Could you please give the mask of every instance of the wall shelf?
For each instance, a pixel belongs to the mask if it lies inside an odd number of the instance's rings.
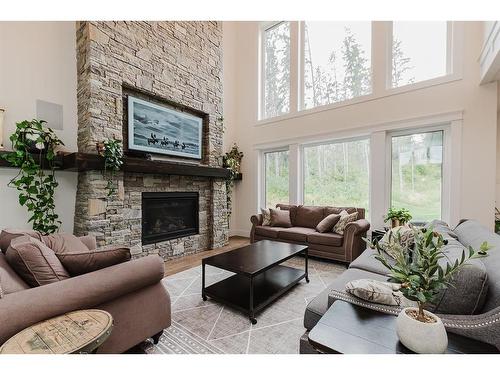
[[[125,156],[122,171],[132,173],[140,173],[162,175],[174,175],[195,176],[213,178],[228,179],[230,175],[230,170],[223,168],[213,167],[186,163],[157,160],[151,160],[140,158]],[[104,161],[99,155],[76,152],[75,153],[61,154],[57,155],[54,161],[57,170],[78,172],[104,169]],[[9,151],[0,151],[0,163],[0,167],[12,167],[8,162],[1,157],[4,154],[9,153]]]

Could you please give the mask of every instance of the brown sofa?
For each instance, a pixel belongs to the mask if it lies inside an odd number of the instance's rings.
[[[121,353],[152,337],[156,343],[162,331],[171,325],[171,306],[169,294],[161,281],[164,276],[164,264],[160,256],[149,256],[116,265],[47,285],[31,288],[20,278],[8,264],[4,254],[0,252],[0,279],[3,296],[0,300],[0,345],[18,332],[36,323],[74,310],[95,308],[107,311],[113,316],[114,324],[111,335],[98,350],[98,353]]]
[[[361,208],[347,207],[299,206],[291,205],[279,204],[275,206],[281,209],[290,211],[291,228],[287,228],[268,226],[262,226],[263,218],[262,214],[254,215],[251,218],[252,226],[250,237],[252,243],[264,239],[291,243],[295,243],[308,245],[309,249],[309,255],[350,263],[358,257],[366,247],[362,238],[366,237],[366,233],[369,229],[370,225],[368,221],[364,219],[365,215],[365,209]],[[343,209],[349,213],[358,212],[358,220],[347,225],[343,236],[332,232],[326,233],[318,233],[315,228],[320,221],[328,215],[334,213],[339,214]]]

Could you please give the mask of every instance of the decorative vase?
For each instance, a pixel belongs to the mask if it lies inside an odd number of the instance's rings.
[[[394,228],[400,226],[400,222],[399,219],[393,219],[391,220],[392,222],[392,228]]]
[[[424,310],[425,315],[433,318],[434,322],[421,322],[408,315],[407,311],[414,311],[418,312],[417,308],[410,307],[402,310],[399,314],[396,321],[397,333],[402,344],[409,349],[416,353],[423,354],[441,354],[445,352],[448,344],[447,334],[444,326],[440,318],[434,314]]]

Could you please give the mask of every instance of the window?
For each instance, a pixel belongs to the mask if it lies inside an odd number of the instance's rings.
[[[264,30],[263,35],[263,56],[264,60],[263,77],[263,99],[262,118],[268,118],[285,114],[290,111],[290,22],[281,22],[270,27]]]
[[[264,153],[265,159],[264,158],[265,166],[265,207],[274,207],[278,203],[289,203],[289,160],[288,158],[289,154],[288,150],[280,150],[282,151],[268,152]]]
[[[398,87],[446,75],[449,71],[449,65],[448,60],[451,59],[448,46],[448,27],[447,22],[393,22],[392,45],[392,87]]]
[[[342,101],[371,93],[371,22],[304,22],[303,39],[303,108],[305,109]]]
[[[368,139],[317,145],[304,147],[303,166],[304,179],[303,183],[304,199],[304,204],[313,205],[351,206],[369,208],[369,184],[370,152]]]
[[[413,221],[426,222],[436,219],[440,219],[442,215],[443,147],[443,130],[405,135],[392,137],[392,170],[391,193],[391,206],[399,208],[403,207],[409,209],[413,217]]]

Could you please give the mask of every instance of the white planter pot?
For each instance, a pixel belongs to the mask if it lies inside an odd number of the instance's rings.
[[[406,311],[410,310],[419,311],[415,308],[406,308],[401,311],[396,320],[397,332],[399,338],[402,344],[409,349],[417,353],[424,354],[441,354],[445,352],[448,342],[447,334],[444,326],[440,318],[433,314],[425,310],[425,314],[432,317],[436,320],[434,323],[426,323],[418,321],[409,316]]]

